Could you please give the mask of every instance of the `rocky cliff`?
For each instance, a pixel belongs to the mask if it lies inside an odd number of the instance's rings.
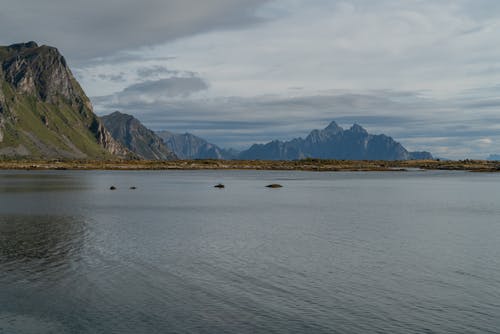
[[[383,134],[379,135],[372,135],[359,125],[355,124],[349,129],[345,130],[339,126],[334,121],[322,130],[314,130],[304,139],[300,138],[285,142],[279,141],[275,141],[265,144],[256,144],[240,154],[239,158],[246,160],[294,160],[308,158],[333,159],[346,160],[401,160],[424,159],[432,159],[432,155],[427,152],[409,152],[399,143],[392,138]]]
[[[163,143],[162,139],[153,132],[140,123],[141,122],[132,116],[118,112],[115,112],[101,118],[105,126],[110,132],[114,139],[141,158],[149,160],[173,160],[177,159],[176,155]]]
[[[92,104],[72,74],[64,58],[55,47],[39,46],[34,42],[6,46],[0,46],[0,157],[18,158],[20,157],[37,158],[104,159],[131,156],[130,152],[117,142],[113,138],[93,112]]]

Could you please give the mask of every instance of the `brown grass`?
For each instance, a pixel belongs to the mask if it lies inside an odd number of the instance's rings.
[[[461,170],[479,172],[500,172],[500,162],[477,160],[445,161],[430,160],[412,161],[357,161],[335,160],[306,159],[297,161],[245,161],[197,160],[160,161],[126,160],[100,161],[94,160],[47,160],[43,161],[25,160],[0,160],[0,169],[27,170],[146,170],[292,170],[315,171],[405,171],[409,169],[438,170]]]

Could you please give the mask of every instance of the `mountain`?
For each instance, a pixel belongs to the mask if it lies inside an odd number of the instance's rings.
[[[413,152],[409,152],[410,156],[408,160],[431,160],[435,159],[430,152],[424,151],[417,151]],[[444,161],[448,159],[443,158],[442,160]]]
[[[339,126],[335,122],[331,122],[324,130],[313,130],[305,139],[299,138],[287,142],[275,141],[265,144],[256,144],[240,154],[239,158],[245,160],[295,160],[307,158],[333,159],[346,160],[401,160],[424,159],[432,159],[432,155],[427,152],[409,152],[399,143],[395,141],[390,137],[385,135],[372,135],[359,125],[355,124],[349,129],[345,130]]]
[[[177,134],[167,131],[161,131],[156,133],[162,138],[165,144],[181,159],[219,159],[228,160],[236,158],[236,153],[231,150],[222,149],[215,145],[210,143],[203,139],[189,133],[181,134]]]
[[[488,156],[487,160],[492,161],[500,161],[500,154],[492,154]]]
[[[93,159],[106,159],[118,156],[125,157],[131,153],[115,141],[94,113],[90,101],[72,74],[64,58],[55,47],[39,46],[34,42],[29,42],[7,46],[0,46],[0,157],[7,157]]]
[[[152,131],[141,124],[142,123],[131,115],[124,114],[117,111],[109,115],[101,117],[101,119],[106,127],[113,137],[116,140],[128,149],[139,156],[140,158],[148,160],[174,160],[178,158],[163,142],[161,138]]]

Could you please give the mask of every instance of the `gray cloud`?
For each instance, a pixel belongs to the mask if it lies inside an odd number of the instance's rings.
[[[234,97],[228,98],[156,100],[146,103],[136,100],[121,101],[117,103],[109,99],[98,101],[96,109],[99,113],[107,113],[116,109],[134,114],[148,126],[155,130],[169,130],[179,132],[190,132],[200,135],[221,146],[243,149],[256,142],[265,142],[276,139],[287,140],[297,137],[305,137],[312,129],[323,128],[334,120],[346,128],[354,123],[361,124],[372,133],[384,133],[393,137],[411,150],[428,150],[441,157],[456,158],[484,158],[494,151],[495,143],[500,142],[500,133],[495,124],[499,124],[500,117],[486,117],[482,119],[472,112],[466,112],[464,105],[468,102],[456,103],[446,100],[434,100],[421,97],[419,92],[378,91],[358,94],[349,93],[293,97],[264,96],[248,98]]]
[[[488,108],[494,108],[498,109],[500,106],[500,99],[496,98],[492,99],[486,99],[472,102],[467,104],[466,106],[470,108],[481,108],[479,109]]]
[[[370,132],[391,135],[412,150],[426,149],[446,157],[480,157],[488,155],[500,142],[498,87],[491,84],[500,81],[498,62],[500,58],[499,35],[496,28],[500,25],[500,4],[490,0],[427,0],[409,1],[387,0],[289,0],[277,1],[255,0],[147,0],[140,2],[129,0],[52,0],[4,0],[0,14],[1,43],[32,39],[58,46],[76,66],[77,77],[90,95],[107,95],[93,99],[100,115],[118,109],[135,115],[152,128],[180,131],[192,131],[224,146],[244,146],[252,143],[307,135],[311,129],[323,127],[333,119],[346,126],[356,122],[367,127]],[[265,24],[253,24],[265,20]]]
[[[94,102],[98,104],[112,105],[116,109],[125,110],[134,105],[145,105],[153,103],[157,104],[166,102],[173,98],[185,98],[193,94],[207,89],[208,85],[203,79],[194,76],[192,77],[174,77],[163,79],[146,81],[129,86],[115,94],[107,96],[95,97]]]
[[[143,77],[148,77],[166,75],[178,75],[180,71],[174,70],[170,70],[164,66],[158,65],[153,65],[155,66],[146,67],[142,67],[136,70],[138,76]]]
[[[252,12],[266,0],[212,0],[208,1],[190,0],[145,0],[141,1],[129,0],[44,0],[3,0],[0,15],[0,30],[2,34],[0,43],[7,44],[22,41],[34,40],[56,46],[73,59],[84,59],[114,53],[123,49],[133,49],[138,47],[158,44],[163,42],[213,29],[231,26],[238,26],[257,21]]]
[[[125,76],[125,75],[122,71],[121,73],[115,74],[101,74],[97,75],[98,78],[102,80],[110,81],[115,82],[120,82],[124,80]]]
[[[160,99],[164,97],[177,97],[179,96],[186,97],[196,92],[209,88],[205,81],[197,77],[190,77],[186,78],[178,77],[173,77],[171,78],[163,79],[155,81],[148,81],[132,85],[124,89],[119,95],[133,97],[139,95],[146,95],[154,99]]]

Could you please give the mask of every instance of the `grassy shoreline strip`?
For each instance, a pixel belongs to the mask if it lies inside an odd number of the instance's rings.
[[[428,160],[404,161],[361,161],[306,159],[294,161],[263,161],[251,160],[247,161],[239,160],[189,160],[167,161],[121,160],[100,161],[96,160],[0,160],[0,170],[249,170],[332,171],[406,171],[410,169],[435,170],[458,170],[478,172],[500,172],[500,162],[495,161],[473,160],[448,161]]]

